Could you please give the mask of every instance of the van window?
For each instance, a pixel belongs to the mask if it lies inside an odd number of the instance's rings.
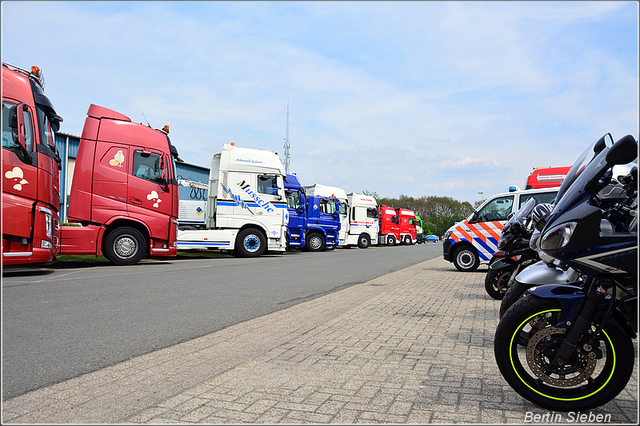
[[[478,212],[478,221],[482,222],[495,221],[505,221],[508,219],[508,215],[511,213],[514,201],[514,197],[512,194],[511,196],[501,197],[495,199],[491,201]]]
[[[538,204],[545,203],[552,203],[557,195],[557,191],[553,191],[551,192],[540,193],[532,194],[521,194],[520,198],[519,207],[520,208],[531,198],[535,198],[538,200]]]

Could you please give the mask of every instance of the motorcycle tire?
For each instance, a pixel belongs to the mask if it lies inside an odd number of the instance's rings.
[[[485,288],[488,295],[494,299],[499,300],[503,299],[504,296],[509,287],[509,282],[512,274],[515,269],[516,265],[510,265],[509,267],[505,267],[498,270],[489,269],[485,278]]]
[[[514,280],[513,284],[509,287],[503,296],[500,306],[499,313],[500,319],[511,305],[512,305],[525,294],[526,291],[532,287],[531,285],[524,284]]]
[[[497,364],[501,373],[510,386],[521,396],[539,406],[550,410],[567,411],[589,410],[602,405],[616,397],[625,387],[632,373],[634,364],[634,350],[632,340],[616,328],[606,326],[595,341],[591,351],[576,351],[564,366],[557,368],[550,366],[553,355],[563,340],[568,329],[553,327],[559,322],[560,306],[556,300],[539,298],[533,295],[528,295],[515,303],[501,319],[496,330],[494,342],[494,352]],[[526,347],[517,342],[523,332],[527,334]]]

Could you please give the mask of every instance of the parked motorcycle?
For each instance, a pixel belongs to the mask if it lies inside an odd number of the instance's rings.
[[[625,186],[614,201],[603,199],[600,192],[611,182],[613,165],[630,163],[637,157],[637,141],[629,134],[610,147],[612,140],[610,133],[599,140],[605,145],[586,166],[580,169],[571,185],[564,188],[563,195],[556,204],[542,231],[540,246],[543,251],[585,275],[584,285],[549,284],[535,287],[510,307],[501,318],[495,334],[494,351],[497,364],[504,378],[521,396],[544,408],[561,411],[588,410],[609,402],[624,389],[632,373],[635,360],[633,342],[637,335],[637,169],[617,180]]]
[[[536,198],[530,198],[507,222],[504,226],[497,244],[498,250],[495,254],[495,258],[490,264],[485,280],[485,288],[489,296],[497,300],[501,300],[519,272],[523,269],[539,260],[538,252],[530,248],[529,239],[533,231],[531,213],[538,202]]]

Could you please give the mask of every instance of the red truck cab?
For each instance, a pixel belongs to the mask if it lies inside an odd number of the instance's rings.
[[[525,189],[534,189],[547,188],[560,187],[571,166],[565,166],[563,167],[559,167],[537,168],[528,176]]]
[[[399,241],[403,244],[408,245],[415,244],[417,241],[417,232],[416,223],[415,212],[411,210],[400,208],[396,209],[399,222],[400,237]]]
[[[384,205],[378,206],[379,228],[378,243],[381,245],[397,245],[400,241],[400,228],[399,219],[396,210],[391,207]]]
[[[29,71],[2,62],[2,216],[2,266],[29,264],[48,264],[55,260],[60,197],[59,186],[60,159],[55,146],[54,131],[58,130],[62,118],[57,115],[50,100],[45,96],[42,74],[36,66]]]
[[[174,257],[177,253],[176,234],[178,210],[178,190],[174,161],[178,154],[168,136],[168,127],[160,131],[138,123],[133,123],[127,116],[93,104],[89,108],[81,137],[69,199],[68,221],[81,226],[62,226],[60,232],[60,254],[102,254],[113,263],[120,265],[134,264],[146,256]]]

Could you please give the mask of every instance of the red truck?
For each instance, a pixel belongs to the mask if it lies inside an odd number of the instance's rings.
[[[63,118],[57,115],[51,101],[45,96],[42,74],[36,66],[30,71],[2,62],[2,227],[2,265],[46,264],[55,260],[60,196],[59,189],[60,159],[55,146],[54,134]]]
[[[398,215],[394,208],[384,205],[378,205],[378,212],[379,223],[378,244],[381,245],[397,245],[400,241],[400,227]]]
[[[399,225],[399,229],[400,235],[399,240],[402,244],[409,245],[417,243],[417,233],[415,212],[408,209],[399,208],[395,210],[398,217]]]
[[[113,263],[120,265],[131,265],[148,256],[161,257],[175,256],[177,252],[176,238],[178,210],[178,188],[174,161],[179,155],[168,136],[168,125],[162,131],[131,121],[128,117],[111,110],[92,104],[89,108],[81,137],[69,200],[68,221],[81,226],[60,226],[60,254],[102,254]]]
[[[528,176],[525,189],[534,189],[545,188],[560,187],[571,166],[559,167],[537,168]]]
[[[174,160],[179,157],[177,150],[170,142],[167,125],[162,131],[133,122],[127,117],[114,111],[95,105],[89,107],[80,142],[69,200],[68,213],[69,225],[59,226],[59,179],[60,159],[55,148],[54,133],[62,120],[44,95],[37,71],[29,72],[3,63],[3,236],[2,257],[4,265],[51,263],[57,255],[103,255],[115,265],[130,265],[147,256],[170,257],[177,254],[178,188]]]

